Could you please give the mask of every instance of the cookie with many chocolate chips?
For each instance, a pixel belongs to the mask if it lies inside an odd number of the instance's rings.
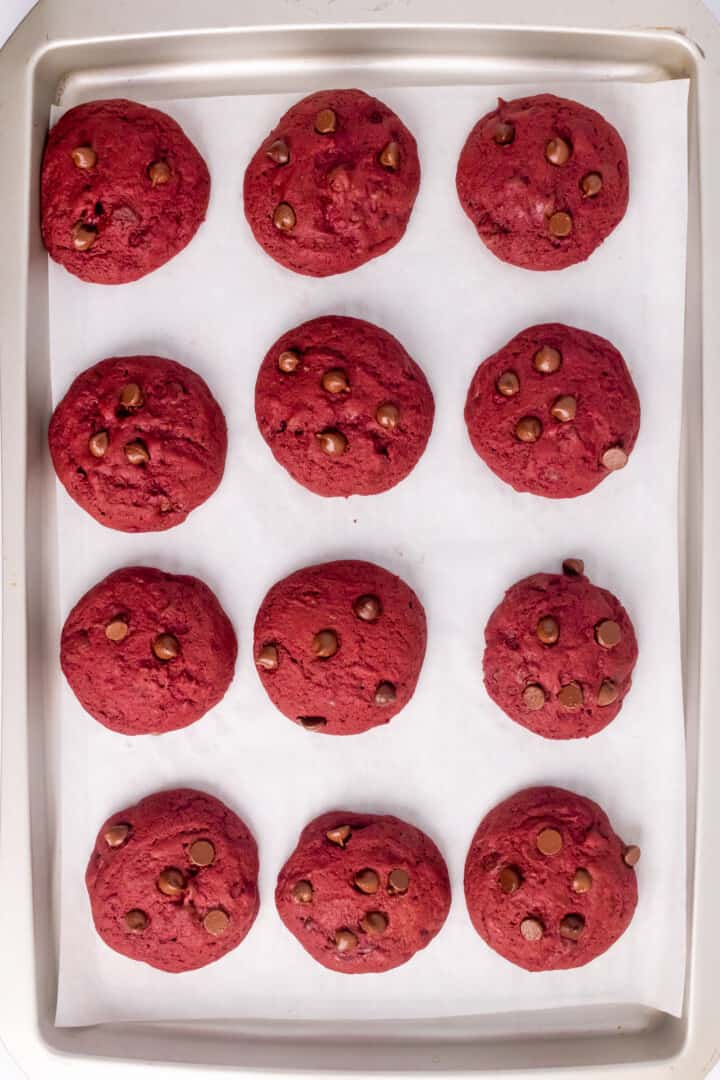
[[[406,962],[419,950],[429,944],[442,927],[450,906],[450,885],[445,861],[434,842],[417,828],[392,816],[338,811],[321,815],[308,824],[301,834],[296,849],[280,871],[275,896],[277,909],[284,924],[313,958],[325,967],[344,973],[381,973]]]
[[[96,931],[109,947],[126,956],[170,973],[192,970],[217,960],[240,944],[252,926],[258,910],[258,858],[255,840],[243,821],[218,799],[194,789],[175,789],[154,794],[112,816],[101,826],[86,872],[86,882]]]
[[[216,490],[223,475],[227,448],[227,431],[224,415],[202,378],[180,363],[155,356],[112,357],[97,363],[76,378],[53,414],[48,433],[50,451],[57,476],[71,497],[104,526],[127,532],[160,531],[178,525]]]
[[[415,593],[398,577],[367,561],[343,560],[309,567],[298,571],[274,585],[266,595],[257,614],[254,631],[254,652],[257,671],[268,695],[281,712],[309,731],[335,735],[356,734],[389,721],[406,705],[414,692],[426,649],[426,622],[424,608]]]
[[[209,199],[210,179],[206,163],[176,121],[162,111],[120,98],[86,103],[67,111],[49,133],[42,164],[41,183],[41,220],[43,241],[51,257],[80,279],[99,284],[118,284],[134,281],[164,265],[188,244],[205,218]]]
[[[465,419],[472,447],[497,476],[518,491],[554,498],[571,498],[592,491],[607,475],[625,467],[639,434],[640,406],[636,389],[622,355],[608,340],[587,331],[557,323],[534,325],[522,331],[478,367],[470,386],[465,405]]]
[[[604,811],[590,799],[556,787],[535,787],[521,791],[500,803],[483,819],[474,836],[465,865],[465,896],[472,924],[488,945],[509,961],[532,972],[580,967],[606,951],[628,928],[637,903],[637,884],[634,869],[640,854],[638,846],[625,844],[614,832]]]
[[[380,101],[355,88],[315,92],[293,105],[261,144],[247,168],[244,184],[245,215],[257,241],[272,258],[297,273],[320,277],[349,271],[388,251],[403,237],[419,187],[420,169],[415,139],[395,113]]]
[[[110,729],[127,735],[158,734],[188,726],[221,701],[233,677],[238,646],[233,627],[213,592],[195,577],[168,574],[149,567],[130,567],[113,572],[81,598],[66,619],[61,636],[60,658],[62,670],[79,702],[91,716]]]
[[[616,717],[630,688],[638,651],[634,628],[625,609],[613,594],[590,583],[580,560],[567,559],[562,574],[535,573],[511,587],[489,619],[485,630],[484,679],[488,694],[511,719],[545,738],[564,739],[587,737],[603,729]]]
[[[379,327],[359,319],[332,315],[315,318],[283,334],[269,350],[259,370],[255,391],[255,411],[259,430],[279,463],[304,487],[323,496],[371,495],[390,489],[410,474],[423,453],[433,426],[434,399],[424,374],[394,336]]]
[[[458,162],[456,181],[460,202],[485,245],[501,260],[532,270],[558,270],[586,259],[601,244],[624,217],[629,197],[628,163],[625,145],[617,131],[600,113],[577,102],[547,94],[499,102],[497,108],[483,117],[470,132]]]

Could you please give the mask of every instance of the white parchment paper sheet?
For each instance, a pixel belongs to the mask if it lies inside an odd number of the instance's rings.
[[[558,273],[534,274],[504,265],[485,250],[458,204],[453,183],[457,157],[470,126],[502,96],[509,98],[553,87],[443,87],[379,91],[418,138],[423,170],[421,190],[406,236],[391,253],[348,275],[316,281],[284,271],[256,246],[242,214],[243,169],[260,140],[297,95],[254,96],[166,103],[208,160],[213,182],[208,219],[188,249],[163,269],[133,285],[111,288],[86,285],[51,265],[51,329],[54,395],[56,402],[79,371],[106,356],[148,352],[174,357],[204,375],[226,413],[230,436],[227,469],[220,490],[183,525],[167,533],[129,536],[101,528],[57,488],[60,609],[64,615],[85,590],[116,567],[139,562],[199,576],[217,591],[238,632],[240,649],[235,681],[221,705],[191,728],[158,737],[125,737],[109,732],[85,714],[57,673],[62,752],[61,943],[58,1024],[77,1025],[107,1020],[236,1017],[432,1017],[592,1003],[638,1003],[680,1013],[685,945],[685,769],[678,624],[677,491],[683,332],[686,212],[686,83],[562,85],[557,91],[599,109],[620,129],[629,149],[632,197],[625,221],[587,263]],[[394,332],[428,374],[437,405],[435,429],[423,459],[404,484],[378,497],[326,501],[301,489],[274,461],[254,425],[253,390],[259,361],[280,331],[329,311],[364,317]],[[639,907],[631,927],[615,947],[584,969],[532,975],[512,966],[487,948],[469,924],[462,889],[463,861],[476,824],[495,803],[517,789],[536,783],[559,783],[600,801],[621,836],[642,846]],[[118,956],[94,934],[83,876],[97,828],[106,817],[152,791],[176,785],[194,785],[221,797],[247,821],[260,844],[260,916],[245,942],[220,962],[193,973],[170,975]],[[256,608],[272,582],[303,565],[338,557],[370,558],[405,577],[428,610],[429,648],[415,698],[389,726],[349,739],[311,735],[286,720],[267,700],[254,671],[250,640]],[[559,503],[516,493],[496,479],[470,448],[463,421],[464,398],[475,366],[523,327],[544,320],[566,321],[609,337],[628,360],[643,405],[641,434],[629,466],[583,498]],[[277,873],[308,819],[332,807],[396,813],[429,832],[446,855],[454,892],[451,913],[441,934],[409,964],[386,974],[351,978],[325,970],[310,959],[277,919],[272,896]],[[641,651],[632,690],[617,721],[589,741],[548,742],[511,723],[485,695],[481,673],[484,624],[507,586],[533,571],[555,571],[565,555],[584,557],[591,579],[619,595],[634,619]]]

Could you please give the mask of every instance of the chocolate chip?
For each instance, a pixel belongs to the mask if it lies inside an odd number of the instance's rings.
[[[367,933],[373,935],[379,935],[386,931],[388,924],[388,919],[386,915],[381,912],[375,911],[366,913],[361,919],[360,924],[361,928]]]
[[[394,141],[389,141],[380,153],[379,158],[379,162],[383,167],[392,171],[397,171],[400,163],[400,147],[398,143]]]
[[[559,211],[552,214],[549,219],[548,226],[551,235],[557,238],[565,238],[572,232],[573,222],[570,213]]]
[[[103,457],[107,451],[109,444],[109,439],[107,431],[99,431],[92,436],[88,443],[88,447],[89,451],[94,457],[99,458]]]
[[[588,892],[592,887],[592,878],[590,873],[584,868],[578,868],[575,872],[572,882],[572,887],[573,891],[580,894]]]
[[[138,466],[146,464],[150,460],[150,456],[144,441],[137,439],[125,445],[125,454],[128,462],[133,465]]]
[[[534,354],[533,363],[536,370],[544,374],[548,374],[556,372],[561,367],[562,359],[562,353],[555,347],[544,345]]]
[[[330,842],[344,848],[352,834],[351,826],[345,825],[340,825],[328,830],[325,835]]]
[[[186,884],[185,877],[179,869],[172,867],[163,870],[160,874],[157,880],[157,887],[164,895],[171,896],[175,896],[179,895],[184,891]]]
[[[526,917],[520,924],[520,931],[523,938],[529,942],[535,942],[540,940],[544,934],[544,928],[542,923],[539,919],[532,917]]]
[[[276,228],[281,231],[290,231],[296,226],[296,214],[292,207],[287,203],[281,203],[276,206],[273,216],[273,222]]]
[[[105,626],[105,633],[108,640],[115,642],[121,642],[127,636],[129,628],[127,623],[124,619],[116,618]]]
[[[623,860],[627,866],[632,867],[638,863],[641,853],[641,849],[636,845],[628,845],[623,852]]]
[[[338,192],[345,192],[349,190],[351,185],[351,178],[347,169],[342,166],[337,166],[328,173],[327,178],[328,183],[332,190]]]
[[[546,699],[544,689],[538,684],[530,684],[523,690],[523,700],[528,709],[532,711],[536,711],[544,706]]]
[[[71,153],[72,160],[76,166],[81,169],[89,169],[94,167],[97,161],[97,153],[89,146],[85,145],[74,148]]]
[[[355,887],[365,894],[374,894],[378,890],[380,883],[380,879],[378,873],[374,870],[370,868],[364,868],[355,874],[354,879],[354,883]]]
[[[338,394],[349,391],[349,382],[346,373],[341,369],[330,369],[323,374],[321,382],[324,389],[331,394]]]
[[[82,222],[77,222],[74,226],[72,232],[73,245],[76,251],[85,251],[92,247],[97,238],[97,229],[93,226],[85,224]]]
[[[501,870],[498,876],[498,883],[502,892],[506,894],[511,894],[517,891],[522,883],[522,876],[518,870],[512,866],[504,866]]]
[[[266,152],[267,156],[278,165],[285,165],[290,159],[290,153],[287,143],[282,139],[276,139],[270,146]]]
[[[278,357],[278,368],[284,373],[293,373],[298,367],[300,360],[299,354],[293,350],[283,350]]]
[[[571,145],[561,137],[557,136],[548,141],[545,150],[545,155],[548,162],[556,166],[561,166],[566,164],[571,155]]]
[[[322,630],[314,636],[312,644],[312,651],[318,658],[325,659],[332,657],[337,652],[339,645],[338,639],[336,633],[332,630]]]
[[[604,679],[601,684],[600,688],[598,692],[597,703],[599,707],[605,707],[613,703],[617,700],[619,693],[618,688],[612,680],[608,679]]]
[[[559,624],[555,618],[551,616],[544,616],[538,622],[536,628],[536,635],[540,642],[546,645],[553,645],[559,640],[560,630]]]
[[[602,464],[610,471],[616,471],[623,468],[627,464],[628,456],[622,447],[614,446],[607,449],[603,454],[601,460]]]
[[[392,430],[398,425],[400,414],[398,407],[391,403],[384,403],[377,408],[375,415],[376,422],[382,427],[387,430]]]
[[[313,888],[311,882],[307,880],[300,880],[293,886],[292,893],[293,899],[296,903],[305,904],[311,903],[313,899]]]
[[[514,396],[519,392],[520,384],[518,377],[514,371],[506,371],[500,375],[496,383],[496,388],[500,394],[506,397],[510,397]]]
[[[555,400],[551,410],[553,417],[562,423],[571,421],[576,417],[577,403],[576,398],[570,395],[562,395]]]
[[[277,647],[272,644],[263,646],[256,660],[257,665],[268,671],[273,671],[277,669],[279,661],[279,656]]]
[[[408,872],[401,868],[396,868],[391,871],[388,877],[388,891],[393,894],[402,894],[406,893],[409,887],[410,880],[410,876]]]
[[[315,120],[315,131],[321,134],[327,134],[336,131],[337,119],[335,112],[329,108],[320,110],[316,115]]]
[[[563,561],[562,566],[563,572],[568,576],[582,576],[584,573],[584,564],[583,560],[572,558],[568,558]]]
[[[562,850],[563,844],[562,834],[556,829],[550,827],[541,830],[537,835],[536,840],[536,845],[541,854],[548,856],[555,856]]]
[[[565,708],[572,710],[580,708],[582,706],[584,698],[582,687],[577,682],[573,681],[561,687],[557,695],[558,702]]]
[[[622,636],[619,624],[613,620],[603,620],[595,626],[595,637],[598,644],[607,649],[614,648],[620,643]]]
[[[153,652],[158,659],[162,661],[169,661],[175,659],[179,654],[180,648],[178,640],[171,634],[164,633],[158,635],[154,640],[152,646]]]
[[[153,188],[164,185],[171,179],[171,171],[169,165],[164,161],[160,160],[152,163],[148,169],[148,176],[151,181]]]
[[[326,726],[327,722],[326,718],[319,716],[302,716],[298,718],[302,726],[308,730],[316,730],[325,726]]]
[[[334,936],[335,946],[339,952],[352,951],[358,944],[358,938],[353,932],[346,928],[341,928],[336,931]]]
[[[104,834],[104,839],[107,845],[112,848],[116,848],[122,846],[126,841],[131,831],[131,826],[127,824],[121,823],[110,826]]]
[[[120,405],[126,409],[132,409],[141,407],[144,403],[144,397],[141,389],[139,385],[135,383],[129,383],[124,385],[120,393],[119,398]]]
[[[125,922],[128,929],[133,932],[141,932],[146,929],[148,923],[148,919],[145,913],[139,909],[132,909],[125,914]]]
[[[499,121],[496,125],[493,137],[496,144],[503,146],[509,145],[513,142],[515,135],[515,129],[513,125],[507,122]]]
[[[583,193],[584,197],[594,197],[602,190],[603,184],[602,176],[594,171],[585,175],[580,182],[580,186]]]
[[[518,440],[523,442],[530,443],[537,441],[540,437],[542,433],[542,425],[539,419],[531,416],[527,416],[520,419],[516,425],[515,430],[515,434]]]
[[[564,916],[561,920],[559,926],[559,930],[560,936],[568,940],[577,941],[580,937],[585,927],[585,921],[582,915],[576,913],[572,913]]]
[[[347,449],[347,439],[343,434],[336,430],[330,429],[317,434],[315,438],[319,441],[322,451],[329,456],[342,456]]]
[[[364,621],[373,622],[378,618],[381,612],[381,606],[379,598],[370,594],[366,594],[357,598],[353,604],[353,611],[358,618]]]
[[[393,683],[385,681],[378,684],[373,699],[375,705],[380,706],[385,706],[396,702],[396,689]]]
[[[191,862],[195,865],[201,867],[206,867],[212,864],[215,858],[215,847],[210,841],[204,840],[199,840],[192,843],[188,851],[188,855]]]
[[[208,933],[214,936],[222,935],[226,930],[229,924],[229,917],[222,909],[218,908],[208,911],[203,920],[203,926]]]

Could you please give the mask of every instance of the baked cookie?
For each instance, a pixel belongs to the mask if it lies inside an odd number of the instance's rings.
[[[628,165],[626,148],[616,129],[596,111],[574,101],[545,94],[508,101],[498,100],[498,108],[484,116],[470,132],[459,159],[456,178],[459,200],[485,245],[501,260],[532,270],[557,270],[585,260],[601,244],[623,218],[628,204]]]
[[[484,679],[488,694],[511,719],[545,738],[567,739],[591,736],[606,727],[619,712],[630,685],[638,651],[634,629],[626,610],[611,593],[589,583],[581,560],[567,559],[563,564],[564,574],[537,573],[513,585],[490,617],[485,630]]]
[[[218,799],[194,789],[176,789],[152,795],[110,817],[100,829],[85,875],[95,928],[105,943],[119,953],[170,973],[197,969],[222,957],[242,942],[254,922],[259,904],[257,884],[258,862],[256,842],[244,822]]]
[[[338,811],[321,815],[305,826],[295,850],[279,873],[275,897],[280,918],[309,954],[323,966],[344,973],[379,973],[403,964],[433,939],[444,923],[450,906],[450,885],[445,861],[433,841],[417,828],[392,816]]]
[[[79,702],[90,715],[110,729],[127,735],[158,734],[185,727],[199,719],[222,699],[233,677],[238,647],[233,627],[211,589],[194,577],[169,574],[147,567],[128,567],[112,573],[83,596],[70,613],[62,630],[60,657],[62,670]]]
[[[371,495],[395,486],[411,472],[426,447],[434,419],[434,399],[423,372],[391,333],[360,319],[329,315],[311,320],[283,334],[268,352],[260,368],[255,388],[255,410],[259,430],[279,463],[303,486],[322,496]]]
[[[404,235],[419,187],[420,169],[415,139],[398,117],[382,102],[356,89],[317,91],[293,105],[264,140],[247,167],[244,183],[245,215],[257,241],[271,257],[289,269],[307,275],[321,277],[349,271],[391,249]]]
[[[204,381],[191,370],[174,361],[154,356],[133,356],[104,359],[79,375],[55,410],[49,428],[49,447],[57,476],[71,497],[101,524],[124,532],[163,531],[180,523],[218,488],[224,470],[227,447],[227,431],[224,415]]]
[[[415,689],[426,650],[426,622],[424,608],[415,593],[400,578],[372,563],[355,560],[342,560],[304,568],[275,584],[266,595],[257,614],[254,630],[254,654],[258,674],[270,699],[283,714],[310,731],[349,736],[388,722],[408,703]]]
[[[637,845],[626,846],[614,832],[606,815],[596,802],[555,786],[528,788],[498,804],[477,828],[467,857],[464,882],[466,900],[472,924],[484,941],[504,958],[531,972],[580,967],[607,950],[627,929],[638,901],[635,867],[641,853]]]
[[[480,366],[471,381],[465,408],[465,420],[473,447],[489,467],[516,490],[553,498],[571,498],[585,493],[597,486],[609,473],[625,467],[637,438],[640,422],[640,405],[635,386],[621,354],[610,342],[592,333],[552,322],[526,328]]]
[[[124,99],[92,101],[67,111],[49,133],[42,164],[41,183],[41,221],[43,241],[51,257],[80,279],[99,284],[119,284],[137,280],[166,263],[188,244],[205,218],[210,193],[210,177],[205,162],[179,125],[164,112]]]

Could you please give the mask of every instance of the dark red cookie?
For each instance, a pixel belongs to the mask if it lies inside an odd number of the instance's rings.
[[[552,322],[527,328],[479,366],[469,387],[464,416],[473,447],[488,466],[515,490],[555,498],[571,498],[594,489],[610,472],[623,468],[635,444],[640,426],[640,405],[635,386],[621,354],[610,342],[592,333]]]
[[[224,415],[203,379],[177,362],[154,356],[135,356],[104,359],[78,376],[54,412],[49,429],[49,446],[57,476],[73,499],[104,526],[127,532],[166,530],[184,521],[188,514],[214,492],[223,476],[227,447],[227,431]]]
[[[269,255],[284,266],[299,273],[320,277],[349,271],[391,249],[404,235],[419,187],[420,169],[415,139],[401,121],[384,103],[356,89],[318,91],[297,102],[280,120],[260,146],[246,170],[244,185],[245,214],[256,239]]]
[[[204,160],[176,122],[165,113],[125,99],[94,101],[74,108],[64,114],[48,135],[41,174],[41,213],[43,241],[51,257],[81,279],[98,284],[118,284],[135,281],[166,263],[189,243],[206,216],[211,180]]]
[[[485,630],[484,677],[488,694],[511,719],[546,738],[561,739],[587,737],[603,729],[616,717],[630,688],[638,651],[633,625],[626,611],[613,594],[589,583],[580,560],[564,560],[564,574],[534,574],[511,587],[489,619]]]
[[[640,855],[639,847],[625,845],[614,832],[606,815],[596,802],[554,786],[528,788],[498,804],[483,820],[474,835],[465,866],[465,896],[472,924],[488,945],[506,959],[530,972],[580,967],[607,950],[627,929],[637,904],[637,882],[633,868]]]
[[[352,735],[387,722],[407,704],[415,689],[426,650],[426,622],[424,608],[415,593],[398,577],[367,561],[344,560],[307,567],[274,584],[266,595],[255,619],[254,652],[258,674],[271,700],[283,714],[309,730],[335,735]]]
[[[85,875],[96,931],[109,947],[126,956],[170,973],[197,969],[222,957],[241,943],[254,923],[259,904],[257,884],[258,860],[256,842],[244,822],[218,799],[194,789],[176,789],[152,795],[110,817],[100,829]]]
[[[616,129],[596,111],[574,101],[547,94],[507,101],[499,100],[497,109],[484,116],[472,129],[459,158],[456,180],[460,203],[486,245],[499,259],[532,270],[557,270],[587,259],[623,218],[628,204],[628,165],[626,148]]]
[[[322,496],[371,495],[387,490],[403,480],[413,469],[425,449],[434,419],[434,399],[424,374],[395,337],[379,327],[359,319],[329,315],[311,320],[283,334],[268,352],[260,368],[255,388],[255,408],[258,427],[276,459],[301,485]]]
[[[326,968],[345,973],[379,973],[403,964],[433,939],[444,923],[450,906],[450,885],[445,861],[433,841],[417,828],[391,816],[338,811],[321,815],[305,826],[295,850],[279,873],[275,897],[281,920],[311,956]]]
[[[168,574],[148,567],[128,567],[112,573],[83,596],[67,617],[62,633],[60,658],[62,670],[84,709],[104,726],[127,735],[158,734],[184,727],[199,719],[222,699],[233,677],[238,647],[233,627],[212,591],[195,577]]]

